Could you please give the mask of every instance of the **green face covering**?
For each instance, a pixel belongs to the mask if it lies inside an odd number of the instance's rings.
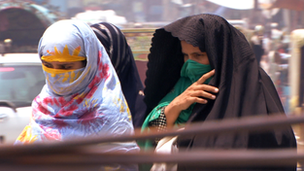
[[[184,64],[181,70],[181,76],[184,77],[188,77],[192,82],[193,83],[197,81],[201,76],[207,73],[212,70],[211,66],[209,65],[201,64],[193,60],[189,59],[184,63]],[[208,84],[212,77],[211,77],[204,82],[204,83]]]
[[[208,72],[212,70],[211,66],[207,65],[201,64],[192,60],[187,60],[184,64],[181,71],[181,76],[177,83],[176,83],[174,87],[159,103],[150,113],[147,117],[144,123],[143,122],[142,130],[148,128],[149,124],[149,123],[158,118],[161,112],[161,108],[170,104],[171,101],[182,93],[190,86],[195,82],[203,75]],[[181,111],[180,115],[179,116],[175,122],[175,124],[182,124],[188,121],[189,118],[192,112],[193,106],[194,108],[195,103],[188,108],[188,109]],[[206,84],[208,84],[212,77],[203,82]]]

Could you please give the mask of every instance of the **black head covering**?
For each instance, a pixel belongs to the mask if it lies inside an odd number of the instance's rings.
[[[146,106],[143,100],[144,96],[143,95],[143,91],[144,87],[141,81],[132,52],[128,44],[124,35],[121,30],[112,24],[105,22],[101,22],[101,23],[90,25],[99,40],[102,43],[106,50],[116,71],[121,83],[123,92],[128,103],[132,116],[133,121],[133,125],[137,128],[141,126],[145,118],[145,114]]]
[[[149,110],[153,109],[158,103],[173,87],[179,78],[181,68],[183,64],[183,56],[181,52],[180,40],[183,40],[192,45],[207,53],[211,67],[215,69],[215,75],[209,84],[219,88],[219,92],[215,101],[209,100],[206,105],[200,104],[196,105],[188,122],[196,122],[208,120],[235,118],[244,116],[276,114],[284,112],[281,102],[274,86],[268,75],[259,67],[256,59],[250,45],[243,34],[231,25],[224,18],[210,14],[201,14],[183,18],[172,23],[156,31],[152,40],[152,46],[148,57],[149,61],[147,65],[148,69],[146,75],[145,101]],[[253,134],[243,133],[208,136],[195,135],[189,138],[179,137],[178,141],[179,147],[186,147],[188,150],[196,148],[264,148],[296,147],[296,142],[291,127],[264,133]],[[185,166],[185,169],[191,170],[196,168],[187,168],[191,166]]]

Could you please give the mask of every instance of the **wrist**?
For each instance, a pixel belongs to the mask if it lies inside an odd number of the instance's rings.
[[[179,110],[177,106],[176,106],[172,103],[169,104],[169,105],[164,108],[164,115],[166,116],[167,120],[167,125],[168,127],[172,127],[173,126],[181,111],[182,110]]]

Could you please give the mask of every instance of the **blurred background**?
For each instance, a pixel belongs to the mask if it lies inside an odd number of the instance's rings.
[[[285,109],[286,113],[290,113],[294,112],[303,106],[304,98],[304,87],[302,79],[301,64],[301,44],[304,33],[300,30],[304,27],[304,0],[195,0],[30,0],[0,0],[0,54],[11,53],[36,53],[37,46],[39,39],[47,27],[54,22],[63,19],[72,19],[86,21],[89,25],[103,21],[111,22],[123,30],[132,49],[143,81],[145,77],[145,67],[146,56],[149,51],[151,37],[154,30],[182,17],[202,13],[210,13],[219,15],[224,17],[233,25],[242,31],[251,44],[262,67],[270,76],[277,87],[280,96]]]
[[[56,21],[66,19],[82,20],[90,24],[98,23],[102,21],[111,22],[120,28],[124,33],[133,52],[142,81],[144,81],[145,77],[146,64],[152,36],[154,30],[182,17],[202,13],[210,13],[219,15],[224,17],[244,34],[255,52],[258,61],[261,67],[269,74],[275,85],[287,115],[300,114],[304,105],[304,0],[188,0],[0,0],[0,58],[17,53],[20,58],[27,53],[37,53],[37,46],[39,40],[46,28]],[[299,133],[301,128],[295,128]]]

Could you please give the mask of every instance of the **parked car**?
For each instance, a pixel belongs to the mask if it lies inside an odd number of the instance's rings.
[[[31,115],[31,105],[32,101],[40,92],[45,83],[45,78],[42,70],[41,63],[37,53],[28,53],[24,54],[20,53],[14,54],[5,54],[4,56],[0,56],[0,144],[4,144],[13,143],[20,134],[25,126],[29,123]]]

